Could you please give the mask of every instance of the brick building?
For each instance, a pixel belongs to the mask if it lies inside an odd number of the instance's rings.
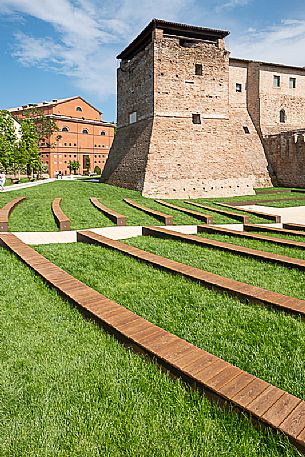
[[[112,144],[114,135],[114,124],[105,122],[101,120],[101,112],[80,97],[76,96],[71,98],[54,100],[47,102],[27,104],[21,107],[8,109],[15,118],[22,118],[28,110],[34,109],[55,120],[59,130],[40,144],[40,151],[41,161],[48,166],[49,174],[53,177],[57,172],[61,171],[63,175],[70,173],[68,166],[70,161],[77,161],[81,164],[78,172],[82,174],[94,170],[95,166],[99,166],[102,171],[108,157],[109,150]],[[88,170],[88,157],[90,161],[90,166]],[[62,137],[57,141],[58,135]]]
[[[279,164],[276,155],[270,149],[270,136],[274,137],[272,149],[283,132],[291,132],[305,127],[305,69],[273,64],[230,58],[230,54],[225,48],[224,39],[230,32],[162,21],[154,19],[118,57],[121,61],[118,70],[118,131],[103,173],[103,180],[109,183],[141,191],[145,197],[189,198],[254,194],[254,187],[268,187],[277,179],[281,185],[283,163]]]

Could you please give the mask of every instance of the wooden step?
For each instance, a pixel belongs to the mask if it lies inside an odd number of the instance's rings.
[[[305,226],[304,224],[290,223],[283,223],[283,229],[292,230],[298,231],[305,232]]]
[[[270,220],[271,220],[276,223],[281,223],[281,216],[279,215],[275,215],[261,212],[256,210],[250,209],[237,208],[236,206],[223,203],[214,203],[216,204],[225,207],[231,208],[235,210],[239,210],[256,216]],[[252,204],[256,204],[254,203],[249,203]]]
[[[63,297],[68,299],[87,315],[99,322],[104,328],[126,345],[133,348],[138,352],[147,354],[153,361],[191,385],[202,391],[219,402],[229,403],[263,423],[286,435],[296,447],[305,453],[305,402],[298,398],[244,371],[220,358],[201,349],[140,317],[94,290],[55,265],[11,234],[0,234],[0,244],[12,252],[39,275],[51,286],[58,290]]]
[[[305,242],[301,242],[282,238],[277,238],[270,236],[261,235],[259,234],[249,233],[245,231],[232,230],[227,228],[213,226],[207,225],[198,225],[197,227],[198,233],[205,232],[205,233],[218,234],[228,236],[244,238],[261,241],[284,246],[301,249],[305,249]]]
[[[213,212],[215,212],[219,214],[224,215],[232,219],[240,221],[243,223],[248,223],[250,222],[250,218],[249,216],[236,213],[228,211],[223,210],[219,208],[216,208],[204,205],[196,202],[186,201],[185,202],[185,203]]]
[[[271,227],[261,225],[257,224],[244,224],[244,230],[247,231],[261,231],[271,233],[276,233],[288,235],[301,236],[305,236],[304,232],[300,231],[284,229],[283,228]]]
[[[195,211],[182,207],[157,199],[155,201],[158,203],[162,205],[186,214],[209,224],[213,223],[213,217],[200,212]]]
[[[0,209],[0,232],[5,232],[9,231],[8,222],[9,224],[9,218],[11,213],[15,208],[18,204],[25,200],[26,198],[24,195],[23,197],[19,197],[15,198],[9,202]]]
[[[60,206],[61,200],[62,199],[58,197],[57,199],[56,197],[52,203],[52,209],[55,220],[61,232],[62,231],[66,231],[70,230],[70,220],[65,214],[61,208]]]
[[[304,272],[305,268],[305,260],[277,254],[236,245],[229,243],[218,241],[196,236],[197,235],[191,235],[180,233],[176,231],[165,229],[162,227],[143,227],[142,235],[164,238],[168,238],[193,244],[208,248],[216,249],[235,254],[252,258],[298,269]]]
[[[162,222],[166,225],[173,225],[173,216],[152,209],[142,205],[130,199],[125,198],[124,201],[125,202],[131,206],[144,212],[154,217]]]
[[[107,207],[100,202],[96,197],[92,197],[91,199],[90,197],[90,202],[107,217],[113,222],[117,224],[119,226],[126,226],[126,216],[120,214],[112,209]]]
[[[116,250],[139,260],[143,261],[156,267],[177,274],[179,274],[193,281],[199,282],[205,286],[214,288],[251,301],[269,305],[293,313],[305,315],[305,300],[303,300],[280,294],[269,290],[254,286],[187,265],[163,257],[140,249],[121,242],[110,239],[87,230],[77,232],[77,241],[90,243]]]

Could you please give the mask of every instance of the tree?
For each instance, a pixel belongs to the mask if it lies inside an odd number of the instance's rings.
[[[57,141],[63,137],[60,135],[56,135],[55,142],[51,143],[50,140],[51,137],[54,132],[58,132],[59,130],[55,120],[52,118],[43,114],[42,110],[35,108],[25,111],[25,115],[27,119],[31,119],[36,127],[38,139],[39,143],[43,141],[48,143],[50,148],[55,147]]]
[[[15,129],[14,125],[14,121],[11,115],[8,111],[2,110],[0,112],[0,166],[5,169],[6,173],[10,167],[14,167],[17,145],[17,138]]]
[[[94,169],[94,173],[100,175],[101,173],[101,168],[100,167],[96,165]]]
[[[27,118],[22,120],[21,125],[21,140],[19,144],[19,166],[25,165],[27,169],[27,173],[29,177],[33,172],[41,170],[41,163],[39,155],[38,133],[35,124],[31,118]]]
[[[80,163],[77,161],[69,161],[69,166],[68,166],[70,170],[70,175],[73,169],[74,170],[74,174],[76,174],[76,172],[79,168],[80,167]]]

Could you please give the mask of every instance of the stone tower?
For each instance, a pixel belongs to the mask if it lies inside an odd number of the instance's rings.
[[[231,106],[229,92],[229,52],[225,49],[224,40],[229,32],[167,22],[154,19],[118,57],[121,61],[118,71],[117,133],[102,175],[103,182],[141,191],[146,197],[187,198],[254,194],[254,187],[271,185],[267,169],[267,164],[261,140],[246,109],[235,104]]]

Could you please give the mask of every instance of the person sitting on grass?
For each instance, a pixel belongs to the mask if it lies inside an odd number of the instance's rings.
[[[5,191],[4,190],[5,181],[6,179],[4,171],[3,173],[0,173],[0,185],[1,191]]]

